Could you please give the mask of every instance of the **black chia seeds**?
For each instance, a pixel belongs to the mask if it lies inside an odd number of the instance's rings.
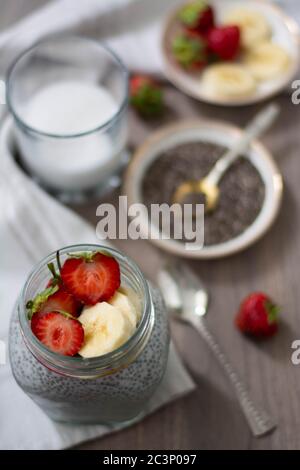
[[[265,195],[265,187],[260,175],[254,166],[246,158],[241,157],[226,172],[220,182],[220,198],[216,209],[211,213],[205,214],[204,227],[204,245],[215,245],[229,240],[241,234],[254,222],[262,207]],[[192,142],[179,145],[161,154],[149,167],[143,181],[142,192],[144,202],[149,209],[152,204],[172,203],[175,190],[183,181],[200,179],[207,175],[214,164],[225,152],[226,148],[215,144],[200,142]],[[203,203],[203,198],[200,194],[197,203]]]

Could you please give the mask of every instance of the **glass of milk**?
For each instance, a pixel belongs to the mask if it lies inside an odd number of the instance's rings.
[[[7,102],[15,123],[15,137],[20,160],[27,171],[42,185],[51,192],[66,201],[80,201],[90,196],[104,191],[116,183],[116,179],[126,159],[125,149],[127,132],[128,72],[116,55],[104,45],[95,40],[74,36],[58,36],[48,38],[38,43],[21,55],[12,66],[7,76]]]

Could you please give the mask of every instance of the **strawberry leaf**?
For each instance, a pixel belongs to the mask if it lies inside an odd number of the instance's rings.
[[[278,316],[280,312],[280,307],[270,301],[266,301],[265,303],[265,307],[267,312],[268,320],[269,324],[272,324],[277,322],[278,320]]]
[[[174,55],[177,60],[182,66],[187,67],[194,63],[205,59],[205,46],[203,42],[199,39],[189,37],[184,34],[176,36],[172,44],[172,50]]]
[[[49,263],[47,266],[52,275],[51,286],[53,286],[57,285],[61,282],[61,278],[59,274],[57,273],[55,268],[54,263]]]
[[[149,83],[144,83],[135,94],[131,96],[131,104],[143,115],[147,117],[156,116],[162,113],[163,107],[163,95],[162,91],[159,87]]]
[[[207,5],[206,1],[200,0],[197,1],[187,5],[182,8],[179,14],[179,19],[187,26],[192,27],[196,25],[200,15],[206,10],[208,5]]]

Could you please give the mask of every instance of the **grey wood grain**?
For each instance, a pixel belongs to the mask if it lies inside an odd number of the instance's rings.
[[[276,100],[282,105],[282,114],[276,125],[262,140],[272,152],[283,174],[285,182],[285,194],[280,216],[271,230],[264,238],[242,254],[218,261],[193,261],[188,263],[205,282],[211,293],[211,302],[207,321],[212,331],[216,334],[228,355],[251,389],[254,398],[263,405],[278,420],[278,429],[271,435],[258,440],[253,438],[233,396],[232,390],[211,354],[195,332],[185,326],[172,324],[172,334],[178,348],[198,386],[195,392],[169,405],[131,428],[107,437],[77,447],[84,449],[265,449],[300,449],[300,367],[293,366],[290,359],[292,341],[300,337],[300,319],[298,307],[300,300],[299,280],[300,248],[299,232],[300,228],[300,187],[299,183],[300,169],[300,107],[292,105],[289,96],[283,95]],[[261,106],[230,110],[198,103],[168,86],[165,91],[169,110],[163,121],[150,125],[143,122],[131,112],[130,119],[132,147],[139,145],[149,133],[167,122],[189,117],[221,119],[242,126]],[[240,301],[250,290],[265,290],[279,302],[282,308],[280,333],[269,341],[257,343],[244,338],[234,327],[233,319]],[[137,261],[148,277],[154,280],[162,259],[162,253],[147,242],[118,241],[116,245]],[[0,29],[45,2],[36,0],[1,0]],[[80,214],[96,225],[97,219],[95,213],[99,201],[76,209]],[[116,201],[117,193],[107,196],[106,201]]]

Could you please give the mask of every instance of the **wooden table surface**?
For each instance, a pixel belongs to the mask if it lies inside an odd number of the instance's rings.
[[[119,433],[78,446],[85,449],[300,449],[300,368],[291,363],[291,342],[300,337],[299,305],[300,301],[299,277],[300,255],[300,156],[299,152],[300,136],[300,107],[293,105],[288,94],[275,99],[282,105],[282,114],[276,125],[262,140],[273,154],[283,174],[285,185],[284,201],[280,214],[275,224],[265,237],[245,252],[226,259],[215,261],[193,261],[188,263],[209,287],[211,301],[207,321],[234,364],[249,386],[255,400],[266,408],[278,422],[278,429],[270,435],[259,439],[253,438],[234,397],[232,389],[212,355],[197,334],[189,328],[181,325],[172,325],[172,334],[178,349],[197,385],[196,391],[146,418],[143,422]],[[201,104],[183,95],[171,87],[166,87],[166,99],[169,109],[166,118],[162,121],[147,125],[131,113],[130,119],[132,147],[140,144],[149,133],[166,122],[175,121],[187,117],[201,117],[225,120],[241,126],[258,110],[259,106],[236,109],[226,109]],[[276,299],[282,307],[280,331],[274,339],[259,343],[246,339],[234,328],[233,319],[240,300],[252,290],[265,290]],[[162,259],[161,253],[147,241],[120,241],[115,244],[137,261],[148,277],[154,280]],[[30,10],[46,2],[39,0],[1,0],[0,26],[1,30]],[[76,209],[95,225],[97,221],[95,210],[99,202]],[[117,194],[109,196],[106,200],[115,200]]]

